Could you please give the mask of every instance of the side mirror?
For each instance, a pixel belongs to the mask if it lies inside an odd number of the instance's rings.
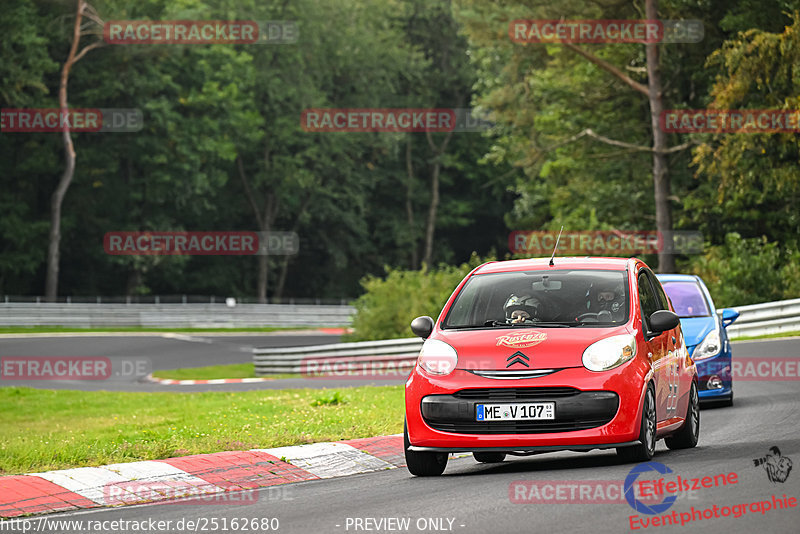
[[[678,315],[671,311],[665,310],[659,310],[650,315],[650,323],[651,329],[655,332],[663,332],[677,327],[680,323]]]
[[[427,339],[433,331],[434,326],[434,322],[432,318],[428,316],[421,316],[416,318],[412,321],[410,326],[413,333],[423,339]]]
[[[730,308],[726,308],[722,310],[722,323],[723,327],[726,327],[733,323],[739,316],[739,312],[734,309]]]

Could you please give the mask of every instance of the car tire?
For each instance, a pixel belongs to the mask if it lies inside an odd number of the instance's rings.
[[[448,461],[448,454],[441,452],[420,452],[410,450],[410,442],[408,436],[407,425],[404,421],[404,448],[406,464],[409,471],[412,475],[419,476],[436,476],[441,475],[444,471]]]
[[[656,429],[657,421],[656,416],[655,395],[652,387],[648,386],[645,396],[640,426],[639,445],[617,448],[616,451],[619,458],[625,463],[637,463],[651,460],[655,454],[656,442]]]
[[[734,395],[732,391],[730,395],[730,396],[719,404],[719,406],[724,407],[729,407],[733,406],[734,402]]]
[[[473,456],[476,461],[480,463],[500,463],[504,461],[506,454],[501,452],[473,452]]]
[[[700,424],[699,398],[696,385],[693,381],[691,388],[689,402],[687,406],[687,412],[685,421],[680,430],[671,436],[665,439],[666,446],[671,450],[691,448],[696,446],[699,440]]]

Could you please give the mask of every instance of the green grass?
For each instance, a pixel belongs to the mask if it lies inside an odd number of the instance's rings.
[[[255,377],[254,363],[243,363],[241,364],[217,365],[211,366],[165,370],[159,370],[152,373],[154,377],[159,378],[181,380],[190,380],[188,379],[200,380],[234,378],[250,378]]]
[[[240,332],[268,332],[294,330],[301,330],[323,328],[321,327],[263,327],[241,328],[162,328],[140,327],[102,327],[86,328],[51,326],[39,326],[25,327],[8,326],[4,327],[0,327],[0,334],[6,333],[8,334],[53,333],[81,333],[114,332],[133,332],[182,333],[198,333],[229,332],[233,333]]]
[[[749,340],[768,339],[800,336],[800,331],[793,331],[789,332],[762,335],[756,336],[748,336],[732,338],[731,339],[732,342]]]
[[[253,363],[243,363],[241,364],[234,364],[164,370],[159,370],[152,373],[154,377],[159,378],[179,380],[205,380],[235,378],[252,378],[256,377]],[[264,378],[278,379],[289,378],[301,378],[302,374],[276,374]]]
[[[159,459],[192,454],[271,447],[400,433],[404,419],[403,386],[365,387],[330,390],[268,390],[237,392],[169,393],[93,392],[8,387],[0,388],[0,474],[14,474],[131,461]]]

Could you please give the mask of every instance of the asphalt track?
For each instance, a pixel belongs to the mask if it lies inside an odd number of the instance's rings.
[[[314,332],[302,333],[285,333],[277,332],[266,335],[158,334],[151,335],[28,337],[0,337],[0,356],[47,357],[105,357],[110,360],[114,369],[129,364],[140,363],[148,371],[252,362],[252,348],[257,347],[281,347],[318,345],[338,342],[341,336]],[[128,391],[183,391],[187,392],[210,391],[238,391],[258,389],[314,388],[338,388],[350,385],[382,385],[403,383],[403,378],[386,379],[376,378],[342,379],[335,377],[286,379],[240,384],[161,385],[143,380],[142,373],[133,371],[131,373],[105,380],[10,380],[5,377],[0,378],[0,386],[19,386],[49,389]]]
[[[278,532],[295,533],[396,532],[531,533],[707,532],[798,533],[800,523],[800,381],[742,381],[735,383],[736,399],[734,407],[705,409],[701,413],[701,438],[697,449],[670,451],[660,442],[654,460],[667,466],[674,473],[665,475],[666,481],[736,473],[736,484],[680,493],[672,507],[656,517],[669,514],[692,516],[692,510],[729,511],[732,515],[695,520],[682,526],[656,526],[631,528],[631,516],[639,521],[654,517],[637,512],[626,502],[608,504],[591,502],[534,504],[511,502],[518,480],[573,484],[589,480],[624,481],[633,466],[619,463],[614,452],[560,453],[513,459],[498,465],[478,465],[471,456],[451,459],[443,476],[436,478],[413,478],[403,468],[333,479],[295,483],[280,488],[263,488],[254,503],[229,502],[212,505],[160,504],[49,515],[39,531],[73,533],[90,531],[58,527],[54,520],[111,521],[115,520],[148,521],[172,520],[171,527],[148,532],[184,532],[205,531],[225,532],[221,525],[240,532],[268,532],[262,529],[242,529],[242,521],[278,518]],[[734,357],[796,357],[800,352],[800,339],[734,343]],[[773,445],[796,464],[785,482],[770,482],[763,467],[754,466],[753,459],[764,457]],[[733,517],[741,505],[784,497],[797,499],[797,507],[761,512],[750,507],[741,517]],[[409,518],[408,528],[393,521],[390,528],[376,528],[376,522],[390,518]],[[104,532],[134,532],[118,527]],[[211,528],[211,519],[216,520],[217,528]],[[185,521],[197,522],[188,529]]]

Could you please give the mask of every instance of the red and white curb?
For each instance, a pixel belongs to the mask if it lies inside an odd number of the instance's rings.
[[[228,379],[220,379],[186,380],[166,379],[154,377],[150,374],[145,377],[146,381],[163,385],[189,385],[212,384],[250,383],[255,383],[267,381],[273,381],[276,379],[267,377],[261,378],[250,378]]]
[[[81,509],[158,502],[210,504],[208,496],[217,495],[224,503],[227,492],[237,492],[301,481],[330,478],[394,468],[404,466],[402,434],[378,437],[266,449],[256,449],[179,457],[162,460],[144,461],[0,477],[0,516],[6,518]],[[243,500],[232,496],[229,500],[241,505]],[[257,493],[250,492],[251,501],[256,501]]]

